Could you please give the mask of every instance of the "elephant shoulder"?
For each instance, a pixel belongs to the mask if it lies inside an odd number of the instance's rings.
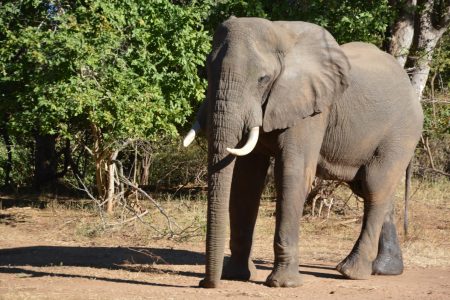
[[[340,46],[342,50],[347,57],[349,61],[354,74],[360,76],[368,75],[381,76],[386,79],[390,78],[394,75],[405,80],[405,82],[409,82],[409,80],[406,73],[393,56],[379,49],[379,48],[372,44],[361,42],[351,42]],[[385,76],[389,74],[392,76]]]
[[[361,63],[370,63],[377,64],[381,63],[388,64],[392,64],[400,69],[402,69],[397,62],[393,56],[381,50],[373,44],[361,42],[350,42],[352,43],[347,43],[340,46],[343,51],[350,61]]]
[[[352,43],[347,43],[340,46],[343,51],[350,61],[358,61],[363,60],[367,61],[371,58],[379,59],[380,57],[384,56],[384,52],[378,49],[375,45],[367,43],[361,42],[350,42]]]
[[[379,50],[375,45],[369,43],[361,42],[349,42],[351,43],[342,44],[341,47],[344,51],[356,51],[367,50],[371,51],[376,50],[380,51]]]

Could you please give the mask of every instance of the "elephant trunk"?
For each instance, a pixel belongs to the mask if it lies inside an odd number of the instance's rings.
[[[229,207],[230,194],[235,157],[226,151],[227,147],[235,147],[241,139],[244,125],[239,113],[239,103],[236,96],[240,94],[237,90],[229,89],[219,89],[216,93],[214,101],[211,101],[209,109],[208,131],[208,202],[207,225],[206,248],[206,278],[201,282],[201,286],[213,288],[218,286],[222,273],[225,246]]]
[[[201,108],[206,112],[207,118],[208,153],[208,203],[206,249],[206,278],[199,284],[203,287],[217,287],[221,279],[223,264],[229,208],[230,195],[235,161],[235,157],[232,153],[239,155],[248,154],[257,144],[259,128],[262,123],[262,108],[251,107],[250,101],[244,101],[244,91],[246,87],[246,78],[237,72],[224,67],[222,72],[217,80],[211,79],[208,88],[208,106]],[[244,135],[250,139],[242,140]]]
[[[209,168],[208,193],[208,203],[206,249],[206,277],[202,285],[204,287],[217,287],[219,283],[222,273],[226,235],[227,222],[228,216],[230,191],[234,164],[235,160],[230,156],[221,159],[221,154],[211,156],[210,160],[218,161],[215,166]]]

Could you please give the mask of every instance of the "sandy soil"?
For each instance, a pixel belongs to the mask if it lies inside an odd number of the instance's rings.
[[[357,281],[344,279],[334,268],[340,257],[318,259],[306,248],[301,258],[300,271],[303,277],[303,286],[296,288],[267,288],[262,283],[269,273],[272,265],[271,246],[265,242],[257,243],[255,256],[258,269],[258,279],[252,282],[223,281],[220,289],[203,289],[196,287],[204,272],[203,240],[196,240],[185,242],[149,239],[143,237],[113,233],[100,236],[88,236],[81,234],[79,224],[85,222],[92,215],[68,210],[58,211],[48,209],[20,208],[0,209],[0,299],[226,299],[242,299],[249,298],[272,299],[276,298],[285,299],[297,298],[306,299],[450,299],[450,262],[424,267],[409,262],[404,274],[400,276],[373,276],[368,280]],[[314,236],[316,243],[329,243],[318,236]],[[353,241],[349,240],[345,247],[349,250]],[[357,224],[352,231],[357,232]],[[266,233],[268,241],[272,237]],[[315,251],[321,249],[318,244]]]

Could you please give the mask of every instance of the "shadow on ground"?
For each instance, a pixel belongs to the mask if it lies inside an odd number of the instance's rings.
[[[0,266],[0,273],[17,274],[21,274],[21,278],[27,277],[44,277],[49,276],[53,277],[70,278],[78,278],[99,280],[118,283],[136,284],[152,286],[170,287],[175,288],[177,287],[182,288],[187,286],[169,284],[157,283],[150,282],[144,281],[123,279],[119,278],[112,278],[97,276],[78,275],[74,274],[68,274],[53,272],[48,272],[38,271],[21,268],[13,267],[9,267],[5,268]],[[195,285],[191,287],[196,287]]]
[[[171,249],[134,247],[130,248],[116,247],[76,247],[54,246],[33,246],[31,247],[25,247],[5,249],[0,249],[0,265],[7,266],[35,266],[39,267],[55,265],[92,267],[97,268],[120,268],[124,264],[159,264],[182,265],[196,265],[205,263],[204,255],[194,251]]]
[[[128,248],[118,247],[77,247],[55,246],[33,246],[5,249],[0,249],[0,273],[16,273],[25,274],[31,277],[53,276],[64,277],[75,277],[136,284],[144,284],[164,286],[177,286],[129,280],[87,276],[30,270],[22,267],[29,266],[35,267],[58,266],[86,267],[112,269],[120,269],[132,272],[154,272],[173,273],[184,276],[202,278],[205,274],[197,272],[165,270],[161,268],[155,269],[152,265],[194,265],[205,264],[205,259],[202,253],[186,250],[155,248],[132,247]],[[344,277],[336,272],[334,268],[327,265],[300,264],[302,274],[331,279],[343,279]],[[272,261],[256,260],[255,264],[259,270],[272,270]]]
[[[67,274],[50,271],[46,272],[27,269],[22,267],[28,266],[37,267],[60,266],[101,268],[110,269],[120,269],[132,272],[146,272],[173,273],[184,276],[201,278],[205,275],[201,273],[188,271],[173,271],[169,269],[159,268],[157,269],[153,267],[154,264],[163,265],[191,265],[204,264],[204,255],[200,253],[186,250],[135,247],[131,248],[115,247],[75,247],[53,246],[33,246],[31,247],[25,247],[4,249],[0,249],[0,273],[18,274],[27,275],[27,277],[35,277],[54,276],[72,278],[70,277],[92,279],[122,283],[138,284],[171,287],[184,287],[176,285],[146,282],[142,281],[94,276]]]
[[[329,265],[319,264],[300,264],[300,273],[303,274],[312,276],[320,278],[333,279],[337,279],[341,280],[346,278],[337,271],[336,268]],[[254,262],[257,269],[262,270],[267,270],[272,271],[272,262],[264,260],[256,260]]]

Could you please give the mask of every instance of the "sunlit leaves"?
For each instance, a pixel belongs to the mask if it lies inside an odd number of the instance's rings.
[[[210,28],[214,28],[218,20],[221,21],[227,18],[231,15],[239,16],[264,17],[274,20],[281,20],[304,21],[311,22],[323,26],[331,32],[338,42],[343,43],[351,41],[362,41],[374,43],[380,46],[384,38],[387,27],[393,20],[394,9],[388,5],[388,0],[376,1],[354,0],[288,0],[278,1],[266,0],[262,1],[248,0],[219,0],[212,13],[210,19]]]
[[[177,127],[183,124],[192,112],[192,107],[202,100],[206,83],[197,74],[197,70],[203,63],[210,46],[208,33],[202,28],[201,22],[209,6],[193,4],[181,7],[166,0],[143,2],[134,0],[118,1],[26,1],[12,1],[2,6],[0,13],[0,86],[4,92],[0,94],[2,110],[10,112],[9,126],[16,131],[48,133],[70,136],[94,123],[100,129],[106,139],[113,139],[128,137],[144,137],[151,138],[162,134],[175,135]]]

